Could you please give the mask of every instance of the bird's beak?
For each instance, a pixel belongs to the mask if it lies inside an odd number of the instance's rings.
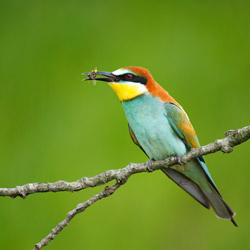
[[[93,70],[92,72],[86,72],[81,74],[83,75],[87,75],[88,78],[84,79],[83,80],[83,81],[90,80],[96,80],[110,82],[116,82],[120,79],[112,73],[111,72],[97,71]],[[106,76],[104,77],[106,78],[100,77],[96,77],[96,75]]]

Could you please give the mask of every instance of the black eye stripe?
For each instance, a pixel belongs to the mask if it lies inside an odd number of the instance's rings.
[[[146,85],[147,83],[147,79],[145,77],[136,75],[129,73],[121,75],[117,78],[119,78],[119,80],[125,81],[136,82]],[[130,75],[132,75],[132,78],[131,76],[129,77],[130,79],[128,80],[127,76]]]

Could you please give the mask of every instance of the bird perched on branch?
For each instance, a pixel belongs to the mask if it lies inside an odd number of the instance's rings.
[[[149,171],[152,160],[162,160],[172,155],[180,157],[192,149],[200,146],[198,139],[191,123],[185,111],[175,99],[155,81],[147,69],[139,67],[125,67],[111,72],[95,71],[84,73],[90,77],[84,80],[97,80],[107,82],[115,92],[122,103],[123,108],[129,125],[129,132],[134,143],[139,146],[150,159],[147,163],[147,167]],[[237,225],[232,217],[236,214],[223,199],[214,182],[208,170],[203,157],[199,157],[184,164],[180,164],[167,168],[161,170],[171,179],[201,204],[207,208],[212,207],[216,215],[220,218],[232,221],[235,226]],[[96,77],[96,75],[100,75],[105,77]]]

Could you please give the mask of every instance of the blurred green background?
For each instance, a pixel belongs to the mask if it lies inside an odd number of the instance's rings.
[[[110,71],[126,66],[141,66],[149,69],[156,80],[174,96],[184,107],[190,118],[203,145],[223,137],[226,130],[239,128],[250,124],[250,1],[99,1],[13,1],[1,0],[0,5],[0,149],[1,187],[12,187],[32,182],[53,182],[61,179],[73,181],[84,176],[93,176],[106,170],[124,167],[131,162],[144,162],[148,159],[131,141],[122,108],[114,92],[104,83],[97,83],[96,87],[90,82],[81,82],[81,73],[91,70],[97,66],[99,70]],[[206,157],[207,164],[213,177],[225,199],[237,213],[236,220],[240,227],[236,228],[229,222],[217,219],[211,211],[206,210],[160,172],[135,175],[113,196],[98,202],[74,219],[67,228],[44,249],[86,249],[90,250],[103,249],[161,249],[205,249],[246,249],[250,247],[250,198],[249,194],[250,162],[249,155],[250,141],[235,148],[232,154],[217,153]],[[79,203],[85,201],[104,187],[72,193],[51,193],[30,195],[25,200],[19,199],[1,198],[0,215],[0,249],[30,249],[45,236]]]

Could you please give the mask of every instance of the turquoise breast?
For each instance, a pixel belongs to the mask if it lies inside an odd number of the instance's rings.
[[[134,133],[139,143],[149,157],[158,160],[162,160],[171,155],[177,155],[181,156],[187,152],[186,146],[185,145],[172,128],[167,118],[167,114],[164,106],[164,102],[158,98],[154,97],[150,94],[145,94],[131,100],[122,102],[122,105],[125,112],[126,117],[130,126]]]

